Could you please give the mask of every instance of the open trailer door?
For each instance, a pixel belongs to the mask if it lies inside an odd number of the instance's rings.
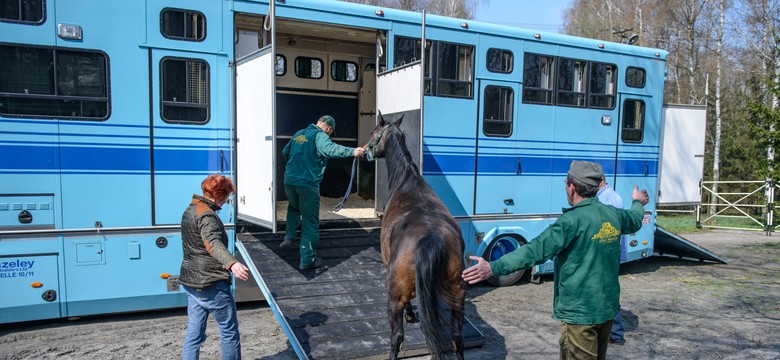
[[[274,96],[275,80],[275,56],[271,44],[236,61],[236,137],[237,219],[245,221],[268,228],[275,232],[276,228],[274,178],[275,180],[275,100]]]
[[[703,175],[706,123],[706,106],[664,104],[662,118],[662,128],[660,162],[658,180],[658,205],[677,206],[695,206],[701,204],[700,185]],[[670,256],[722,263],[727,263],[725,259],[690,241],[657,225],[654,235],[654,253],[663,256]]]
[[[377,109],[384,119],[392,122],[404,117],[400,127],[406,135],[406,144],[411,155],[413,162],[422,170],[421,159],[422,114],[421,107],[422,102],[421,81],[422,63],[420,61],[385,72],[377,76]],[[387,168],[384,160],[380,159],[377,163],[376,179],[377,183],[375,209],[377,213],[382,213],[389,198],[389,187],[387,183]]]
[[[423,88],[424,82],[423,71],[428,49],[425,33],[425,22],[426,16],[423,11],[421,29],[421,39],[415,44],[418,48],[415,58],[406,64],[378,74],[376,81],[376,103],[377,111],[388,121],[395,121],[403,117],[402,123],[400,127],[406,136],[406,144],[415,165],[422,171]],[[378,161],[376,165],[376,190],[375,213],[382,214],[389,199],[389,185],[387,181],[387,168],[384,161]],[[377,54],[377,64],[380,64],[380,45]],[[377,44],[382,44],[378,36]],[[396,36],[391,31],[390,36]],[[388,37],[388,42],[392,41]]]
[[[700,186],[703,177],[706,125],[706,106],[663,104],[660,162],[658,173],[658,205],[677,206],[689,205],[694,206],[701,204]]]

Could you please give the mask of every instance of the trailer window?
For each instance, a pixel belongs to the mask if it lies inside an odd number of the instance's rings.
[[[161,116],[164,121],[174,123],[205,123],[209,121],[210,110],[209,91],[210,83],[209,66],[206,61],[198,59],[162,58],[161,63]]]
[[[331,78],[336,81],[349,82],[353,82],[357,81],[358,77],[357,72],[358,67],[357,63],[353,62],[344,61],[336,60],[331,63]]]
[[[277,76],[283,76],[286,74],[287,68],[286,58],[284,55],[278,54],[276,56],[275,72]]]
[[[45,10],[44,0],[4,0],[0,2],[0,21],[5,22],[14,22],[30,24],[42,24],[45,14],[44,8]]]
[[[487,67],[488,71],[492,72],[503,73],[511,73],[513,70],[513,55],[511,51],[502,49],[496,49],[492,48],[487,51]]]
[[[109,116],[108,60],[104,53],[93,51],[7,45],[0,45],[0,114],[12,116],[103,120]]]
[[[615,101],[617,77],[617,65],[593,62],[590,68],[590,77],[589,108],[614,109],[615,105]]]
[[[438,47],[438,70],[437,77],[438,79],[436,93],[437,96],[446,96],[465,97],[472,98],[473,67],[473,46],[468,46],[439,42]]]
[[[522,101],[526,103],[553,105],[553,78],[554,58],[535,54],[524,54],[523,81],[523,97]]]
[[[645,111],[645,104],[642,100],[628,99],[624,101],[623,112],[623,116],[621,137],[624,142],[633,143],[642,143],[643,138]]]
[[[295,62],[295,74],[300,78],[318,79],[322,78],[323,66],[323,62],[321,59],[308,57],[296,57]]]
[[[204,14],[198,11],[179,9],[167,8],[162,10],[160,20],[161,32],[164,37],[177,40],[196,41],[204,41],[206,34],[206,19]]]
[[[641,68],[635,67],[628,67],[626,71],[626,85],[630,87],[639,88],[645,88],[645,70]]]
[[[495,86],[487,86],[484,91],[483,118],[483,132],[485,136],[507,137],[512,134],[513,115],[514,103],[514,93],[512,88]]]
[[[560,58],[558,69],[558,84],[557,101],[558,105],[581,107],[585,107],[585,94],[586,90],[585,83],[585,76],[587,63],[585,61],[565,58]]]
[[[421,39],[417,38],[411,38],[399,36],[395,36],[395,44],[393,69],[399,67],[421,60]],[[426,55],[429,60],[432,60],[431,48],[431,41],[426,41]],[[430,74],[426,72],[426,77]]]

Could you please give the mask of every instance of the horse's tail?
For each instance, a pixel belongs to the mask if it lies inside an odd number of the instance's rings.
[[[445,315],[443,305],[445,301],[450,303],[446,296],[448,285],[448,271],[449,256],[443,239],[437,235],[426,235],[417,243],[416,282],[416,293],[418,301],[418,309],[420,316],[420,325],[433,359],[440,359],[445,354],[453,350],[449,317]]]

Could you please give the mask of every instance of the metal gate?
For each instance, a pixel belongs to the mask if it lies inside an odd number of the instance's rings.
[[[762,181],[701,181],[702,203],[696,208],[696,225],[700,228],[738,229],[756,231],[764,230],[769,236],[776,228],[774,218],[774,204],[775,192],[778,185],[769,179]],[[713,224],[719,219],[739,219],[746,220],[746,225],[717,225]],[[702,219],[702,207],[709,210],[706,218]],[[750,228],[751,223],[756,225]]]

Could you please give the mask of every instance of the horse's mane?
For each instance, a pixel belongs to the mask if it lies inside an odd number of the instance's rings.
[[[408,192],[417,187],[420,183],[424,183],[417,166],[413,161],[411,156],[405,144],[406,135],[396,126],[390,126],[387,130],[385,136],[385,154],[388,167],[390,193],[398,192]]]

